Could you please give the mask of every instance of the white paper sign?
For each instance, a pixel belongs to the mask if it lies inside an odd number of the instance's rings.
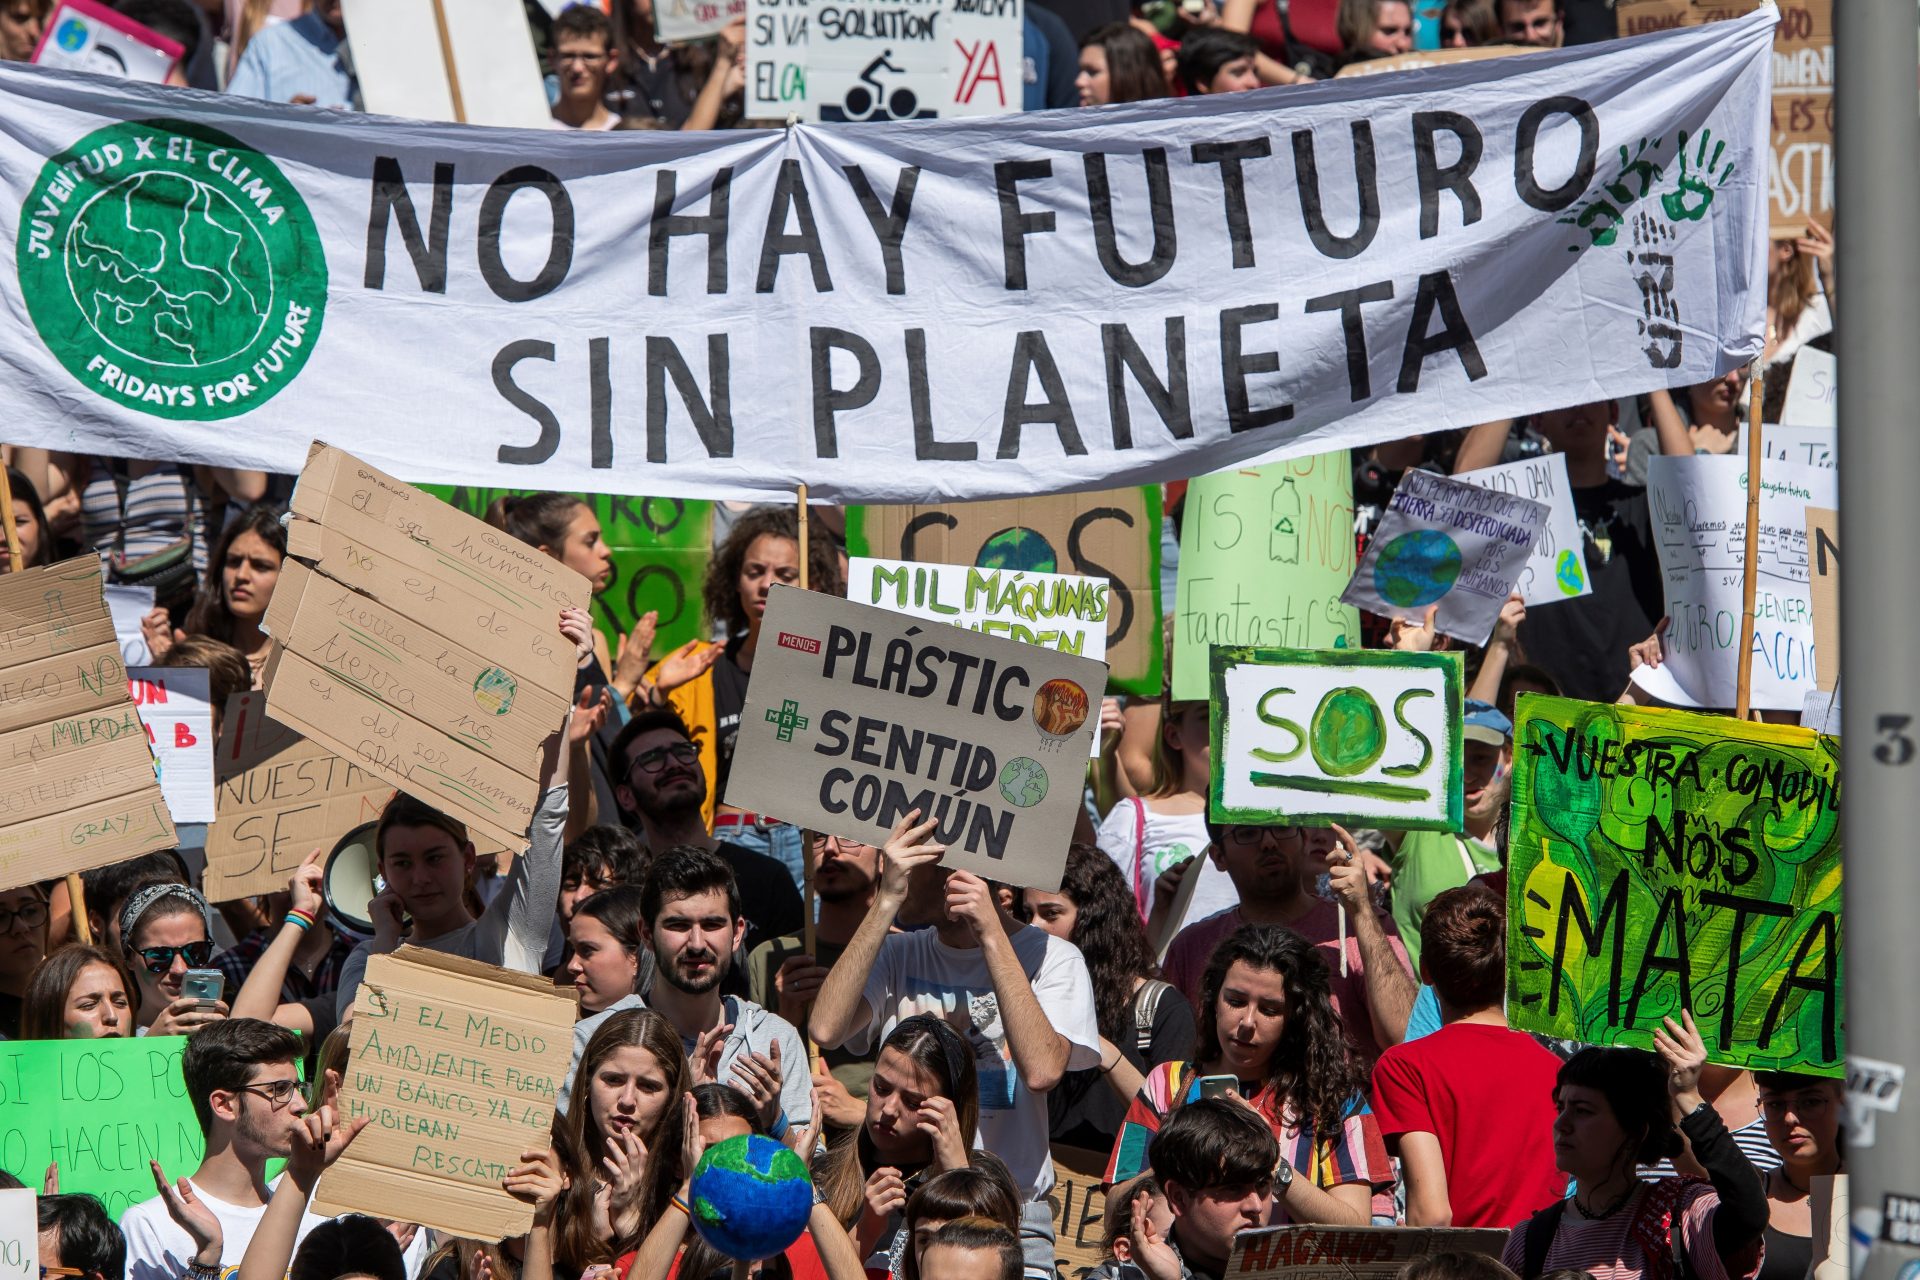
[[[657,37],[663,42],[695,40],[716,34],[734,20],[747,15],[747,0],[654,0],[654,17]]]
[[[1521,572],[1517,587],[1529,607],[1591,594],[1591,583],[1584,557],[1584,544],[1567,477],[1565,455],[1555,452],[1506,464],[1458,474],[1456,480],[1545,503],[1550,514],[1538,533],[1532,555]]]
[[[105,585],[104,592],[122,654],[124,664],[128,667],[144,666],[152,663],[152,655],[141,626],[141,619],[154,608],[154,592],[152,588],[120,585]]]
[[[161,790],[176,823],[208,823],[215,817],[212,723],[208,671],[200,667],[150,667],[128,668],[129,691],[148,735],[160,776]]]
[[[362,99],[368,112],[425,120],[545,129],[552,121],[543,76],[521,0],[463,0],[439,5],[458,82],[458,110],[453,77],[449,77],[433,0],[344,0],[343,11]]]
[[[1671,625],[1665,637],[1666,653],[1654,693],[1680,706],[1731,708],[1736,705],[1745,554],[1747,463],[1742,457],[1704,456],[1652,458],[1647,492]],[[1774,461],[1763,462],[1751,700],[1752,708],[1800,711],[1815,685],[1815,653],[1806,528],[1806,507],[1837,507],[1837,473]]]
[[[1792,426],[1767,424],[1763,426],[1761,443],[1763,458],[1817,469],[1837,470],[1838,458],[1837,430],[1831,426]],[[1736,434],[1736,443],[1729,456],[1745,457],[1747,429],[1743,423]]]
[[[1406,473],[1368,543],[1366,551],[1341,600],[1384,617],[1423,621],[1428,607],[1437,603],[1436,629],[1476,645],[1485,643],[1505,602],[1531,558],[1551,513],[1546,503],[1486,489],[1416,468]]]
[[[844,0],[796,7],[792,0],[746,0],[749,29],[749,115],[765,116],[797,111],[806,119],[828,122],[888,121],[994,115],[1021,110],[1024,61],[1022,0]],[[803,94],[789,97],[797,65]]]
[[[39,1238],[36,1194],[31,1188],[0,1189],[0,1280],[38,1280],[40,1263],[38,1250]]]
[[[114,76],[141,82],[162,83],[185,51],[179,44],[93,0],[60,0],[46,19],[42,37],[33,59],[37,65]]]
[[[1796,353],[1781,414],[1781,423],[1789,426],[1837,428],[1837,362],[1834,354],[1804,346]]]

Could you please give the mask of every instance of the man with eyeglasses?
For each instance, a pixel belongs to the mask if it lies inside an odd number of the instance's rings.
[[[23,999],[29,977],[46,953],[48,912],[46,899],[37,886],[29,885],[0,892],[0,1033],[10,1040],[20,1036]]]
[[[1239,896],[1238,905],[1188,925],[1171,941],[1162,975],[1199,1008],[1202,977],[1214,947],[1244,924],[1279,924],[1294,930],[1315,945],[1330,973],[1332,1000],[1361,1054],[1369,1060],[1403,1039],[1418,989],[1407,954],[1390,917],[1373,907],[1351,838],[1336,829],[1337,843],[1325,860],[1339,902],[1324,900],[1308,890],[1309,873],[1320,870],[1309,849],[1309,834],[1299,826],[1240,826],[1208,821],[1208,857],[1230,877]],[[1342,959],[1343,905],[1345,965]]]
[[[301,1040],[291,1031],[257,1019],[231,1018],[206,1026],[189,1037],[181,1061],[182,1078],[205,1138],[205,1157],[189,1178],[196,1199],[219,1220],[223,1234],[221,1268],[238,1266],[273,1193],[265,1172],[268,1161],[286,1158],[292,1150],[293,1130],[306,1110],[295,1065],[302,1054]],[[171,1217],[164,1195],[128,1207],[119,1223],[127,1243],[126,1280],[175,1280],[205,1271],[197,1266],[198,1245]],[[307,1213],[299,1226],[299,1238],[326,1219]],[[178,1171],[162,1171],[154,1162],[156,1180]]]
[[[605,131],[617,128],[621,118],[606,108],[603,100],[606,88],[618,62],[610,19],[598,9],[583,4],[564,9],[554,21],[549,56],[550,73],[557,82],[558,96],[551,110],[557,125],[587,131]]]
[[[712,836],[702,817],[708,787],[696,747],[680,715],[670,707],[637,712],[616,738],[609,754],[615,773],[614,794],[624,817],[654,855],[679,846],[693,846],[716,853],[730,865],[739,889],[741,914],[748,923],[741,955],[730,965],[722,987],[723,994],[748,995],[744,957],[766,940],[802,929],[803,910],[799,894],[784,864],[772,857]]]

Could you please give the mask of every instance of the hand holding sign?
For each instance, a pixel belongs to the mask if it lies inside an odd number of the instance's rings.
[[[897,908],[907,897],[911,872],[921,866],[935,863],[945,854],[946,846],[928,839],[937,825],[930,819],[921,822],[921,810],[914,809],[896,821],[891,835],[882,848],[880,897]]]

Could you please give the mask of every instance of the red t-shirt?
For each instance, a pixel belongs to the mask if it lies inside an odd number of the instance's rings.
[[[805,1230],[797,1242],[784,1253],[795,1280],[828,1280],[824,1264],[811,1237],[810,1230]],[[637,1256],[637,1251],[620,1256],[615,1265],[616,1280],[625,1280]],[[676,1255],[669,1272],[669,1280],[679,1280],[680,1264],[684,1254],[684,1246]]]
[[[1556,1113],[1552,1098],[1560,1061],[1528,1035],[1498,1026],[1452,1023],[1427,1036],[1389,1048],[1374,1065],[1372,1106],[1390,1151],[1398,1155],[1399,1135],[1410,1132],[1432,1132],[1440,1142],[1454,1227],[1509,1228],[1564,1195],[1569,1179],[1554,1166],[1552,1134]]]

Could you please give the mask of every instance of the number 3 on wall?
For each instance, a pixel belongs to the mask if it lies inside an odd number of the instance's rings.
[[[1915,743],[1907,731],[1912,722],[1911,715],[1880,715],[1876,720],[1876,731],[1884,740],[1873,749],[1875,758],[1880,764],[1897,767],[1909,764],[1915,756]]]

